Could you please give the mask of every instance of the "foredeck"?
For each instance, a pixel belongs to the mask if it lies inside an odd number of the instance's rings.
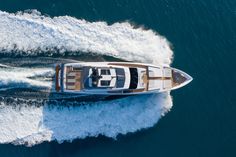
[[[172,86],[174,87],[178,86],[188,80],[187,79],[187,78],[180,73],[180,72],[173,70],[172,71]]]

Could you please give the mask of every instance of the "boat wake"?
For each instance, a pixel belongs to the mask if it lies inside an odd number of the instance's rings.
[[[145,95],[137,97],[130,97],[117,100],[96,102],[83,105],[79,102],[71,102],[65,106],[62,104],[66,103],[57,101],[53,103],[49,103],[38,100],[31,100],[17,99],[11,101],[11,105],[7,105],[9,100],[1,99],[0,120],[1,128],[0,139],[1,143],[5,143],[24,144],[29,146],[46,141],[58,140],[58,142],[71,141],[78,138],[83,139],[87,137],[96,137],[99,135],[103,135],[108,137],[115,138],[119,134],[126,134],[130,132],[135,132],[144,128],[152,127],[159,119],[162,116],[171,108],[172,104],[170,95],[166,93],[166,94]],[[42,102],[45,106],[40,106]]]
[[[54,70],[51,68],[52,69],[46,68],[24,68],[10,67],[6,65],[1,65],[5,68],[1,68],[0,66],[0,71],[1,75],[0,76],[0,90],[3,88],[22,88],[29,87],[27,88],[40,87],[45,87],[49,88],[53,86],[52,85],[51,82],[47,81],[47,78],[52,78],[54,74]]]
[[[0,143],[12,143],[17,145],[22,144],[30,146],[47,141],[55,140],[59,142],[67,141],[71,141],[75,139],[83,139],[87,137],[96,137],[100,135],[115,138],[120,134],[125,134],[154,126],[163,115],[172,108],[172,100],[169,92],[168,93],[157,94],[128,97],[114,100],[93,102],[65,101],[48,101],[40,98],[32,99],[0,96]],[[0,11],[0,55],[9,57],[18,56],[22,57],[26,56],[37,57],[43,55],[50,56],[56,54],[63,56],[68,52],[76,56],[78,52],[85,54],[93,53],[96,54],[116,57],[120,59],[131,61],[137,61],[155,64],[163,64],[170,65],[173,53],[167,40],[153,31],[135,27],[127,22],[109,25],[105,22],[90,22],[78,19],[68,16],[52,17],[48,17],[35,10],[25,12],[11,13]],[[50,79],[54,74],[53,69],[49,67],[17,67],[6,64],[0,63],[0,90],[4,91],[8,88],[43,88],[50,89],[53,85]]]
[[[52,55],[56,52],[63,55],[67,51],[71,51],[71,53],[77,53],[77,51],[96,53],[113,56],[126,60],[135,61],[144,61],[154,63],[170,64],[172,55],[172,52],[170,48],[169,43],[166,39],[155,32],[151,30],[144,30],[141,28],[136,28],[127,22],[121,23],[116,23],[109,25],[105,22],[89,22],[84,20],[80,20],[69,16],[49,17],[44,16],[39,12],[35,10],[31,10],[30,12],[19,12],[15,14],[11,14],[6,12],[0,11],[0,50],[4,53],[12,53],[12,55],[25,55],[36,56],[43,53],[44,54]]]

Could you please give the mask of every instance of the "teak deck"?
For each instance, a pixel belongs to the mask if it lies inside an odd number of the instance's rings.
[[[81,90],[82,88],[82,82],[81,84],[82,76],[82,70],[73,70],[72,67],[67,67],[66,72],[66,89],[69,90]]]

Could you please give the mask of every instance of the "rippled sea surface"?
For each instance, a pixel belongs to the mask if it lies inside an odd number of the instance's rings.
[[[236,55],[236,1],[232,0],[221,1],[217,0],[178,0],[152,0],[148,1],[140,0],[116,0],[112,1],[104,0],[90,0],[86,1],[78,0],[65,1],[57,0],[39,1],[31,2],[26,0],[20,1],[13,1],[1,0],[0,5],[0,156],[43,156],[149,156],[235,156],[236,136],[235,114],[236,110],[235,87],[236,76],[234,72]],[[76,61],[135,61],[147,63],[168,65],[182,70],[191,75],[194,79],[190,84],[180,89],[167,93],[128,97],[103,101],[54,100],[50,101],[44,99],[54,86],[52,80],[54,75],[53,64],[64,62],[73,62]],[[30,94],[26,97],[19,96],[23,91]]]

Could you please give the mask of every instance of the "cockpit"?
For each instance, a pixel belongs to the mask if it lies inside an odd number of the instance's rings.
[[[117,78],[116,69],[112,68],[105,68],[93,67],[89,69],[88,82],[89,88],[111,88],[116,87],[117,82]]]
[[[100,78],[101,78],[103,77],[99,75],[98,70],[97,68],[92,68],[92,72],[89,77],[92,81],[92,87],[97,87],[98,82]]]

